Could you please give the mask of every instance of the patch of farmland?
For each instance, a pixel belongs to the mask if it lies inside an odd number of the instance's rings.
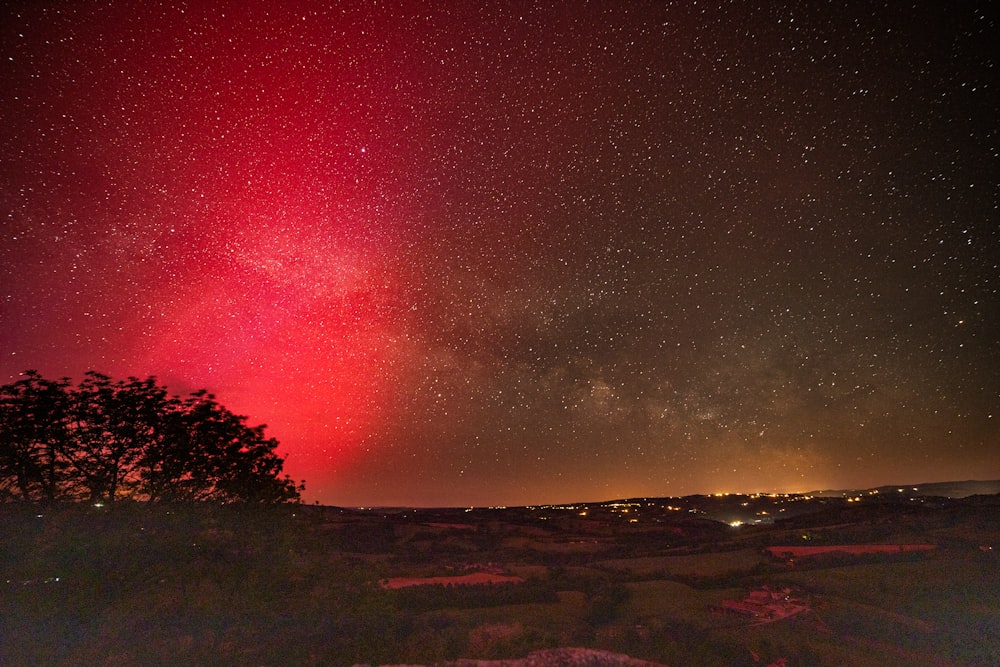
[[[454,586],[511,583],[521,583],[525,581],[522,577],[484,572],[476,572],[463,575],[426,577],[397,577],[380,580],[380,585],[386,589],[395,589],[425,585],[437,585]]]
[[[690,576],[716,576],[750,569],[767,561],[759,550],[750,548],[733,551],[687,555],[647,557],[601,561],[600,565],[616,571],[629,572],[637,576],[649,576],[654,577],[662,575],[671,576],[679,575]]]

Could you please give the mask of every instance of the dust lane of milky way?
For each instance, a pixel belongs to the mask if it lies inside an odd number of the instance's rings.
[[[269,2],[240,3],[6,3],[1,11],[0,381],[11,382],[25,369],[78,379],[90,368],[118,377],[154,375],[177,393],[204,388],[280,440],[288,472],[307,481],[306,501],[351,505],[500,505],[723,491],[787,491],[999,476],[998,109],[995,13],[987,2],[905,9],[874,1],[802,7],[784,3],[530,2],[405,4]]]

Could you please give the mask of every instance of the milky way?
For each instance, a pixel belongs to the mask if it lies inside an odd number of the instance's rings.
[[[988,2],[913,9],[869,2],[824,4],[611,2],[391,3],[24,3],[6,3],[0,17],[0,207],[0,382],[11,382],[25,369],[78,379],[90,368],[118,377],[154,375],[178,394],[204,388],[280,440],[288,472],[307,483],[306,501],[350,505],[497,505],[728,491],[781,491],[1000,476],[1000,246],[996,18]]]

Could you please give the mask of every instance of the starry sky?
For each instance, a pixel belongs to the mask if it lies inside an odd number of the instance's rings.
[[[5,2],[0,16],[0,383],[13,382],[26,368],[78,381],[89,368],[117,377],[154,375],[178,394],[204,388],[280,441],[288,473],[306,481],[305,501],[342,505],[505,505],[733,491],[788,491],[1000,477],[1000,255],[997,18],[989,3],[803,2],[326,2],[254,0],[247,2]]]

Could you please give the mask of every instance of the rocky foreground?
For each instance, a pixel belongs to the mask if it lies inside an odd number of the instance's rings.
[[[523,659],[497,660],[480,660],[462,659],[450,662],[436,663],[432,667],[667,667],[663,664],[632,658],[628,656],[605,651],[581,648],[561,648],[533,652]],[[431,667],[418,665],[387,665],[381,667]],[[358,665],[357,667],[369,667]]]

